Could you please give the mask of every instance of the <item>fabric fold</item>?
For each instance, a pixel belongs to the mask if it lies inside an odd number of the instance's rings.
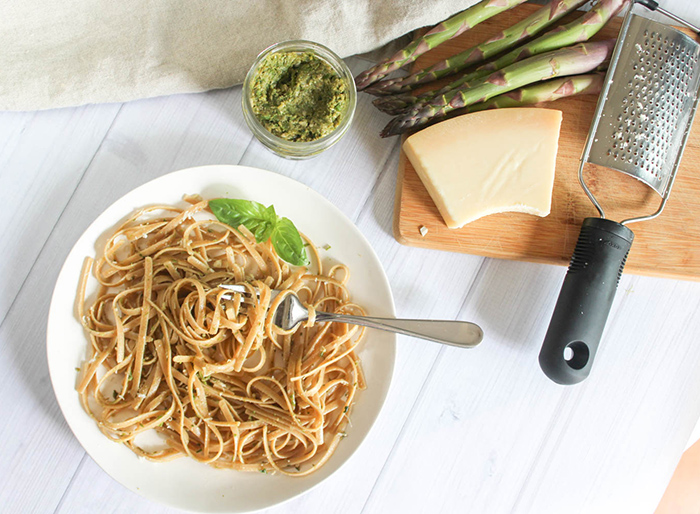
[[[272,43],[291,39],[308,39],[324,44],[343,57],[370,51],[414,29],[435,23],[474,4],[477,0],[285,0],[179,0],[61,0],[4,0],[0,6],[0,94],[0,110],[35,110],[104,102],[120,102],[149,97],[224,88],[240,84],[256,55]]]

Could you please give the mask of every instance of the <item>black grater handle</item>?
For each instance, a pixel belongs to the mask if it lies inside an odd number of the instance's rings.
[[[567,385],[579,383],[588,376],[601,338],[634,235],[631,230],[619,223],[604,218],[586,218],[583,223],[575,249],[539,355],[540,366],[546,375],[556,383]]]

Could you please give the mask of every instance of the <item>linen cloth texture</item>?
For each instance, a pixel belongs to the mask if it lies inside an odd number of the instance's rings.
[[[370,51],[416,28],[434,24],[474,4],[477,0],[115,0],[1,0],[0,8],[0,110],[35,110],[93,103],[118,102],[177,93],[197,92],[228,87],[241,83],[255,56],[271,44],[290,39],[307,39],[324,44],[343,57]]]

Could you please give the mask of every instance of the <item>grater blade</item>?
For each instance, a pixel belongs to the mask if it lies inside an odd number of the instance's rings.
[[[607,80],[581,161],[604,166],[630,175],[646,183],[666,200],[670,191],[694,117],[700,84],[700,45],[687,35],[672,27],[629,12],[621,30],[620,38],[611,63]]]

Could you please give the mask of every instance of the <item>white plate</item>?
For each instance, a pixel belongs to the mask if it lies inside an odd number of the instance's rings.
[[[330,245],[330,250],[320,250],[320,254],[347,264],[351,271],[349,287],[353,300],[366,308],[369,314],[379,316],[395,316],[394,304],[387,278],[376,255],[363,235],[336,207],[310,188],[281,175],[249,167],[220,165],[186,169],[160,177],[132,191],[113,204],[92,223],[72,249],[59,275],[50,306],[47,334],[47,353],[51,380],[60,407],[71,429],[89,455],[112,477],[131,490],[148,498],[177,508],[200,512],[247,512],[272,506],[292,498],[314,487],[340,468],[359,447],[376,419],[387,395],[394,368],[396,335],[387,332],[369,331],[360,354],[368,384],[367,390],[362,391],[353,410],[352,423],[345,438],[327,464],[314,474],[301,478],[215,469],[185,458],[165,463],[152,463],[138,457],[122,445],[108,441],[81,407],[75,387],[77,375],[75,370],[85,357],[87,340],[74,311],[75,298],[83,258],[96,255],[96,246],[104,241],[104,234],[137,208],[153,203],[179,203],[184,193],[199,193],[206,199],[220,197],[243,198],[274,205],[278,214],[287,217],[318,246]]]

